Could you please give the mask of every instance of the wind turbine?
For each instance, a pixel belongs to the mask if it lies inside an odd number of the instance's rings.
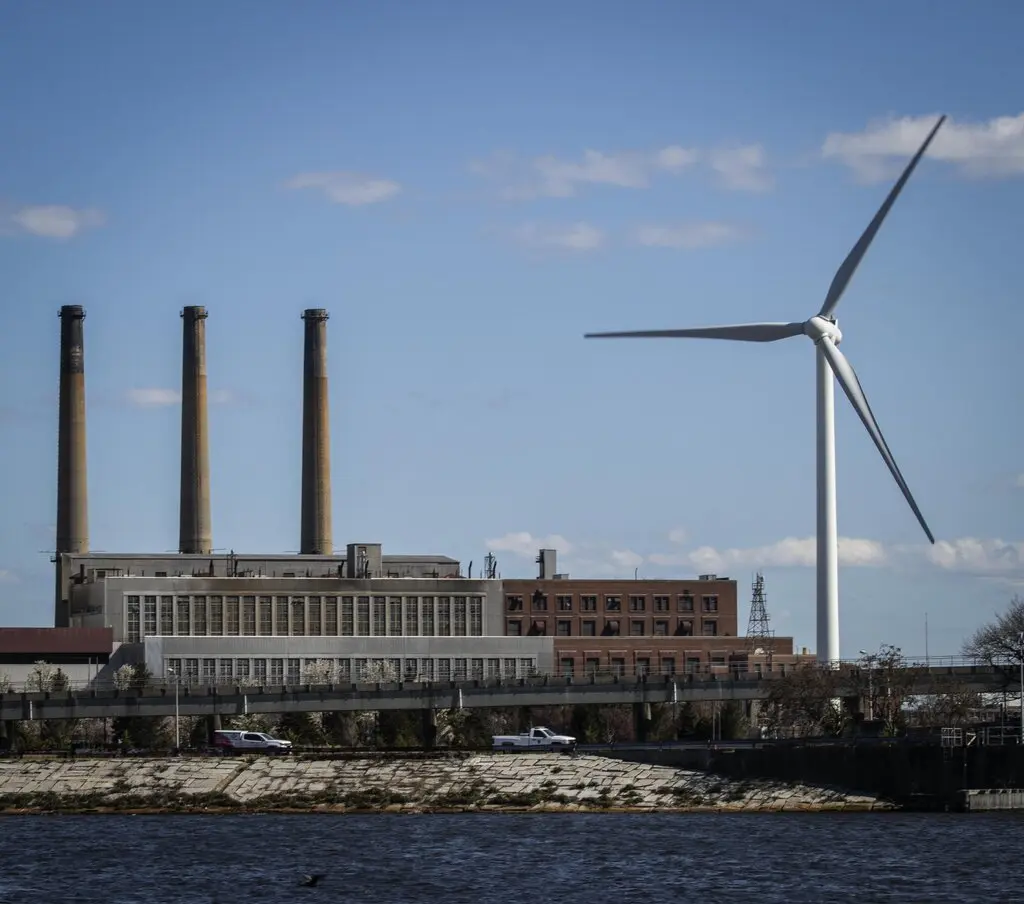
[[[834,374],[868,432],[930,542],[934,545],[935,539],[909,489],[881,432],[862,387],[851,364],[838,348],[842,338],[834,313],[845,290],[892,206],[945,120],[944,114],[931,130],[870,223],[835,275],[820,311],[805,322],[744,324],[690,329],[589,333],[584,338],[698,338],[756,342],[771,342],[801,335],[809,336],[817,350],[817,653],[819,662],[834,663],[839,660],[838,578],[838,548],[834,414]]]

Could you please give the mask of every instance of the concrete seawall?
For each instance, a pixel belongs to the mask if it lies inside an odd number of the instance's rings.
[[[321,760],[261,757],[174,759],[93,759],[38,761],[0,761],[0,812],[108,810],[192,811],[197,810],[380,810],[418,812],[440,810],[623,810],[751,811],[886,810],[894,806],[877,798],[803,785],[761,780],[733,780],[705,773],[590,756],[547,754],[452,755],[421,759],[376,758]]]

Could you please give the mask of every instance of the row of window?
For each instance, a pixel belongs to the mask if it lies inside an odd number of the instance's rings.
[[[669,619],[654,619],[651,623],[651,635],[647,634],[648,621],[644,619],[633,619],[628,622],[628,636],[636,637],[649,636],[694,636],[694,621],[689,619],[677,619],[674,625]],[[599,630],[597,619],[583,619],[580,623],[580,631],[578,635],[573,634],[573,621],[569,619],[557,619],[555,623],[555,636],[565,637],[572,636],[622,636],[622,620],[605,618]],[[506,636],[523,636],[524,632],[528,636],[547,636],[547,620],[527,621],[524,626],[524,619],[506,619]],[[718,636],[718,622],[714,619],[702,619],[700,624],[701,636],[712,637]]]
[[[464,657],[380,658],[249,658],[219,657],[215,658],[165,658],[165,669],[168,677],[179,676],[183,685],[198,685],[232,683],[255,686],[348,683],[354,682],[387,683],[402,681],[455,681],[529,677],[537,672],[537,660],[531,657],[502,657],[484,658]]]
[[[135,643],[148,636],[483,636],[483,596],[427,597],[403,596],[237,596],[203,595],[187,596],[125,595],[125,642]]]
[[[632,594],[627,596],[628,612],[648,612],[648,597],[643,594]],[[575,603],[573,594],[556,594],[554,600],[555,611],[564,612],[574,612]],[[695,597],[689,593],[678,594],[676,601],[676,611],[686,613],[695,612]],[[531,595],[530,602],[532,611],[549,611],[549,595],[538,590]],[[616,612],[623,611],[623,597],[617,594],[608,594],[603,596],[604,612]],[[651,600],[653,612],[666,613],[671,612],[671,595],[654,595]],[[598,612],[598,596],[581,594],[579,598],[579,612]],[[524,596],[509,593],[506,597],[506,611],[511,612],[524,612],[525,605]],[[719,601],[718,594],[701,595],[701,611],[707,613],[717,612]]]

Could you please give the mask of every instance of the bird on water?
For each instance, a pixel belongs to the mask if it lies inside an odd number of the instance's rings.
[[[324,878],[324,874],[310,874],[303,877],[299,884],[302,887],[316,887],[320,880]]]

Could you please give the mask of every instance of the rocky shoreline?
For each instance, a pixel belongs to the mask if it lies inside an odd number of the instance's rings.
[[[740,781],[695,771],[628,762],[605,757],[526,753],[451,755],[416,760],[380,758],[306,759],[256,757],[139,759],[131,758],[0,762],[0,814],[53,813],[274,813],[601,812],[641,812],[874,811],[898,809],[892,802],[837,790],[765,780]]]

